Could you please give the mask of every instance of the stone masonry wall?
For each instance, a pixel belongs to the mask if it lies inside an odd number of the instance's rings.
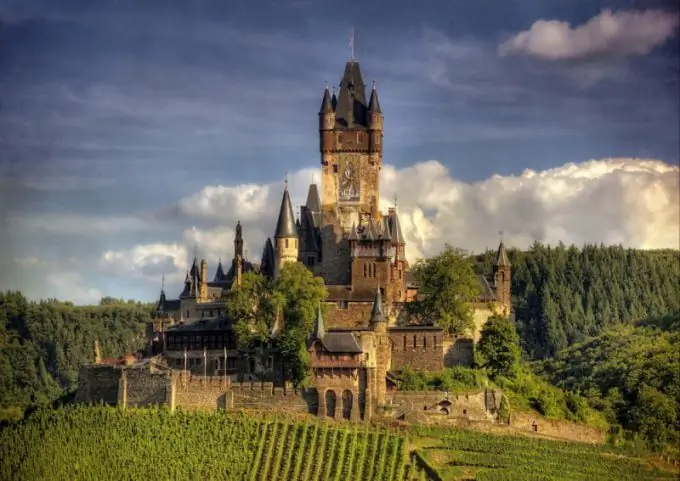
[[[146,407],[154,405],[161,405],[168,403],[168,396],[170,385],[170,379],[167,373],[163,372],[151,372],[147,369],[128,369],[123,371],[122,382],[124,383],[125,395],[125,407]]]
[[[447,393],[439,391],[412,392],[408,391],[395,391],[387,393],[387,404],[395,405],[396,409],[390,410],[396,417],[403,414],[407,415],[411,412],[420,412],[428,414],[439,414],[444,416],[457,417],[478,421],[490,421],[494,419],[494,415],[491,405],[487,410],[486,399],[486,391],[471,393]]]
[[[445,367],[451,367],[457,365],[472,366],[474,362],[474,341],[470,338],[449,338],[443,342],[444,362]]]
[[[326,315],[325,319],[327,328],[355,328],[368,326],[371,314],[372,306],[372,302],[348,302],[348,309],[339,308],[337,303],[328,302],[326,305]]]
[[[87,403],[95,403],[102,402],[106,404],[113,405],[118,404],[119,392],[119,385],[122,373],[122,369],[116,366],[100,365],[94,365],[90,366],[82,366],[79,371],[78,387],[76,395],[76,402]]]
[[[572,441],[591,443],[603,443],[605,440],[605,433],[598,429],[562,420],[546,419],[539,415],[526,412],[512,412],[510,416],[510,425],[514,428],[526,431],[531,431],[541,435],[549,436]]]
[[[444,355],[442,337],[441,331],[440,333],[425,330],[421,331],[410,329],[405,331],[397,330],[391,331],[389,335],[392,342],[391,370],[399,371],[407,366],[411,369],[418,371],[439,371],[443,369],[443,359]]]

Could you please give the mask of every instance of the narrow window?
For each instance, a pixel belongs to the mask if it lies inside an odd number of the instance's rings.
[[[364,277],[367,277],[367,267],[369,267],[365,264],[363,265]]]
[[[407,337],[405,334],[403,337],[403,341],[404,349],[406,349],[407,345]]]
[[[423,338],[423,345],[424,349],[427,349],[427,338],[425,335]]]
[[[437,340],[436,336],[437,335],[433,336],[433,346],[436,350],[437,344]]]
[[[288,239],[285,239],[285,248],[288,248],[289,246]]]
[[[413,348],[416,348],[417,342],[417,337],[415,334],[413,337]]]

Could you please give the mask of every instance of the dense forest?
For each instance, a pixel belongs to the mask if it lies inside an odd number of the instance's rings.
[[[672,250],[649,251],[592,245],[581,247],[560,245],[556,247],[535,243],[528,251],[509,250],[508,254],[512,267],[512,301],[515,314],[515,320],[525,354],[531,359],[550,358],[568,346],[600,334],[608,327],[623,324],[631,324],[646,318],[663,316],[680,311],[680,296],[677,289],[680,284],[680,252]],[[490,275],[494,251],[478,256],[483,270]]]
[[[71,303],[54,300],[30,302],[19,292],[0,293],[0,418],[13,415],[7,410],[49,403],[74,390],[77,384],[78,366],[94,360],[94,342],[99,340],[103,357],[111,357],[138,350],[144,346],[144,331],[146,323],[151,319],[152,305],[106,298],[102,299],[99,306],[75,306]]]
[[[641,415],[639,399],[646,399],[665,413],[678,412],[678,371],[672,369],[673,341],[677,347],[678,323],[673,321],[680,311],[680,298],[677,291],[680,280],[679,252],[675,251],[646,251],[590,245],[581,248],[563,246],[551,247],[536,243],[528,251],[509,250],[512,267],[512,291],[516,326],[525,360],[535,360],[534,366],[554,383],[574,393],[586,397],[609,414],[610,421],[635,430],[636,417]],[[54,300],[31,302],[15,291],[0,294],[0,420],[10,410],[49,403],[76,388],[78,365],[92,361],[94,341],[99,339],[104,357],[118,356],[144,347],[144,326],[151,317],[153,305],[106,298],[97,306],[79,306]],[[478,256],[479,264],[490,274],[493,251]],[[662,324],[640,325],[645,319],[672,319]],[[543,392],[550,391],[531,380],[534,389]],[[667,411],[669,398],[674,411]]]
[[[534,366],[536,371],[542,374],[554,384],[570,392],[582,393],[592,405],[604,413],[612,425],[639,432],[651,445],[657,446],[674,441],[677,436],[675,425],[680,408],[680,317],[676,314],[639,322],[634,325],[619,325],[608,328],[601,335],[576,344],[561,352],[554,358],[541,361]]]

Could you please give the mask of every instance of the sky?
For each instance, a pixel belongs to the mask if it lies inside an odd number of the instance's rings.
[[[163,275],[168,296],[177,295],[194,252],[207,259],[211,277],[220,258],[230,262],[235,223],[242,222],[248,258],[258,262],[265,239],[273,233],[286,174],[294,205],[303,204],[309,183],[320,178],[317,116],[325,84],[338,84],[350,55],[350,31],[356,30],[354,53],[368,86],[375,80],[385,120],[381,208],[391,207],[395,194],[410,261],[438,253],[447,242],[475,253],[498,245],[500,231],[507,246],[525,248],[534,243],[605,243],[640,248],[677,248],[680,241],[679,156],[678,3],[673,0],[507,0],[403,2],[399,5],[383,0],[339,3],[322,0],[198,0],[190,2],[174,0],[0,0],[0,290],[20,290],[31,299],[52,298],[95,304],[103,295],[151,302],[158,297]]]

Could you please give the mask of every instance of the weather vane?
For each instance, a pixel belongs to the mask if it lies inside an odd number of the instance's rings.
[[[288,173],[286,170],[285,175],[284,185],[286,190],[287,190],[288,184]]]
[[[164,290],[164,279],[165,277],[163,273],[162,278],[162,283],[161,290]]]

